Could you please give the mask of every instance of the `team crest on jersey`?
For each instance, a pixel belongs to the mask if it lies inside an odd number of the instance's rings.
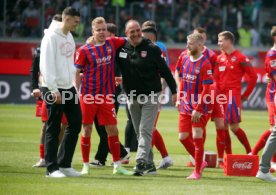
[[[195,74],[199,74],[200,72],[200,67],[196,67],[195,72]]]
[[[271,68],[272,67],[276,67],[276,60],[271,60],[270,63]]]
[[[221,62],[224,62],[225,60],[225,58],[221,58]]]
[[[107,52],[111,53],[112,52],[112,48],[109,46],[106,47],[107,51]]]
[[[207,70],[207,75],[212,75],[212,70]]]
[[[147,57],[147,51],[141,51],[141,57],[143,58]]]
[[[232,62],[235,62],[237,60],[236,56],[233,56],[231,59]]]

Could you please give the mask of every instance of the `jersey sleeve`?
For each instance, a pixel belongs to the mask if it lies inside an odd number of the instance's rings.
[[[115,48],[116,50],[126,43],[126,39],[122,37],[110,37],[110,38],[113,42],[115,46]]]
[[[211,50],[210,62],[213,70],[214,71],[215,66],[217,62],[217,54],[213,51]]]
[[[257,75],[254,69],[251,64],[249,59],[245,55],[241,55],[240,57],[240,61],[239,62],[244,71],[248,78],[248,83],[247,87],[245,91],[242,95],[242,97],[248,97],[250,95],[254,88],[256,84],[257,80]]]
[[[212,84],[213,82],[213,74],[212,67],[209,61],[207,61],[203,64],[202,71],[202,83],[203,85],[208,84]]]
[[[84,51],[83,47],[81,47],[76,51],[75,58],[75,64],[74,62],[75,67],[79,69],[83,69],[85,67],[86,63],[86,58],[85,49]]]

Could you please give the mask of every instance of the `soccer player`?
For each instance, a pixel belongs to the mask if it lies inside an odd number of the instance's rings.
[[[162,136],[158,130],[157,130],[156,126],[159,116],[161,108],[161,105],[160,107],[157,116],[155,120],[152,138],[152,145],[156,147],[160,153],[162,157],[162,161],[159,164],[158,169],[165,169],[173,165],[173,162],[168,153]],[[147,21],[142,24],[142,36],[149,39],[161,49],[163,58],[166,60],[167,66],[169,62],[167,59],[168,59],[166,46],[162,43],[161,42],[157,42],[157,32],[156,25],[154,21]],[[165,83],[164,79],[161,79],[162,85],[163,90],[164,88]]]
[[[276,178],[271,175],[269,171],[271,166],[270,162],[272,158],[273,155],[275,155],[276,149],[276,132],[275,121],[274,122],[274,127],[273,127],[270,135],[265,145],[261,159],[260,158],[259,170],[256,176],[258,178],[267,181],[272,182],[276,182]],[[266,67],[267,74],[271,81],[271,82],[275,87],[276,77],[276,26],[273,26],[271,31],[271,35],[273,39],[274,44],[272,48],[268,51],[265,62],[265,69]],[[274,121],[275,117],[276,111],[274,108]],[[274,101],[275,103],[275,98]]]
[[[131,175],[133,173],[126,170],[121,166],[120,155],[120,145],[117,126],[116,112],[114,106],[115,80],[115,68],[114,59],[116,50],[125,43],[125,38],[112,37],[106,38],[107,32],[107,26],[104,18],[98,17],[92,21],[92,33],[94,37],[95,44],[86,44],[82,46],[77,50],[75,64],[77,68],[76,77],[76,86],[79,91],[80,89],[80,101],[83,117],[82,123],[83,129],[83,133],[81,137],[81,148],[83,160],[83,165],[82,174],[88,174],[89,172],[90,139],[92,131],[92,125],[95,117],[97,117],[99,125],[104,125],[108,135],[108,142],[109,148],[112,154],[114,167],[113,174]],[[83,70],[83,75],[81,80],[80,76],[80,71]]]
[[[268,79],[267,78],[268,81],[266,91],[266,102],[269,115],[270,128],[263,133],[252,150],[251,154],[254,155],[258,155],[258,153],[265,145],[270,135],[273,130],[273,126],[275,126],[275,113],[276,113],[274,100],[275,96],[276,66],[276,26],[273,26],[271,32],[271,36],[273,40],[274,44],[272,48],[267,52],[265,60],[265,67]],[[271,166],[272,169],[276,170],[276,155],[275,153],[272,159]]]
[[[225,146],[225,137],[230,138],[229,133],[229,131],[224,130],[224,112],[223,105],[219,104],[219,102],[218,101],[214,101],[214,104],[212,109],[212,113],[210,114],[211,120],[215,122],[217,136],[216,137],[216,143],[218,155],[218,167],[220,168],[224,168],[223,158]],[[203,38],[204,44],[202,48],[202,54],[208,58],[212,66],[213,71],[217,60],[217,56],[214,51],[213,51],[205,46],[206,41],[207,37],[205,29],[204,29],[200,27],[196,27],[193,32],[201,34]],[[215,100],[216,100],[217,94],[216,90],[215,89],[215,84],[214,82],[211,86],[211,92],[213,89],[214,93],[214,96]]]
[[[79,177],[81,174],[74,170],[71,166],[76,144],[78,139],[78,135],[81,129],[81,112],[76,90],[73,84],[73,80],[76,69],[74,67],[74,61],[75,43],[72,35],[70,31],[74,31],[80,20],[80,13],[75,9],[71,7],[66,7],[62,13],[62,22],[58,23],[53,21],[44,36],[41,43],[40,67],[42,78],[42,86],[43,98],[47,105],[48,119],[46,128],[45,139],[45,158],[47,170],[47,177],[60,178],[68,176],[71,177]],[[68,121],[68,127],[66,128],[62,142],[59,149],[58,139],[62,115],[64,112]]]
[[[105,128],[105,126],[100,126],[96,117],[94,121],[95,127],[97,132],[100,137],[100,140],[97,151],[95,155],[95,160],[90,163],[91,166],[94,166],[99,167],[104,166],[106,161],[109,150],[107,134]],[[129,151],[126,150],[124,146],[120,143],[120,157],[122,164],[128,164],[130,156],[129,155]],[[115,36],[116,34],[117,28],[115,24],[111,23],[107,23],[107,37]],[[115,108],[116,114],[117,114],[119,107],[119,103],[117,100],[118,95],[121,93],[121,87],[122,86],[118,85],[115,90],[115,98],[114,96],[115,104]],[[120,76],[117,65],[116,68],[115,76]]]
[[[179,138],[181,142],[187,150],[195,159],[195,168],[191,175],[186,178],[190,180],[200,180],[203,170],[208,165],[204,160],[203,162],[204,146],[203,136],[208,119],[208,105],[205,98],[210,94],[210,86],[213,82],[212,67],[207,57],[202,54],[203,39],[200,33],[193,33],[187,37],[187,45],[188,55],[182,55],[185,53],[180,54],[177,64],[180,81],[178,88],[178,100],[176,105],[179,111]],[[194,147],[188,147],[186,142],[191,142],[187,144]],[[193,140],[188,139],[192,135]]]
[[[227,97],[227,103],[224,104],[225,122],[225,129],[230,128],[235,135],[245,148],[247,154],[251,152],[250,144],[244,131],[240,127],[241,117],[242,101],[246,101],[253,90],[256,84],[257,76],[248,58],[243,54],[239,51],[234,48],[234,35],[229,31],[224,31],[218,34],[218,44],[222,52],[218,57],[214,75],[215,76],[216,86],[219,94],[221,94]],[[248,84],[246,89],[241,95],[242,82],[241,82],[244,75],[248,75]],[[225,142],[227,148],[231,148],[231,142]],[[231,153],[231,149],[230,151],[225,153]]]
[[[154,126],[154,122],[158,112],[159,103],[158,98],[162,89],[161,86],[161,76],[165,79],[171,89],[173,96],[173,101],[176,102],[176,84],[169,69],[161,55],[162,55],[160,48],[149,40],[142,37],[141,27],[138,21],[134,20],[129,20],[125,26],[125,33],[127,37],[127,42],[117,51],[116,60],[119,67],[122,73],[123,83],[123,87],[128,97],[128,106],[132,119],[133,124],[138,138],[138,146],[136,158],[135,175],[140,176],[147,174],[156,174],[156,169],[153,161],[152,144],[152,133]]]

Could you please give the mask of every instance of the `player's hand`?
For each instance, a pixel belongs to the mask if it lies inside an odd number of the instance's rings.
[[[40,98],[42,94],[41,93],[40,89],[34,89],[32,93],[32,95],[36,98]]]
[[[267,73],[265,78],[267,83],[271,83],[271,79],[269,77]]]
[[[94,40],[94,36],[90,36],[86,41],[87,44],[90,44],[95,45],[96,43],[95,38]]]
[[[175,104],[175,106],[179,112],[180,110],[180,101],[176,101]]]
[[[193,110],[192,113],[192,121],[194,122],[198,122],[200,118],[202,115],[201,113],[195,110]]]
[[[177,94],[173,94],[172,97],[172,101],[176,106],[177,98]]]
[[[116,86],[120,86],[118,85],[122,84],[122,77],[115,77],[115,82]]]
[[[62,102],[61,95],[59,91],[52,93],[52,95],[54,103],[59,104],[63,103]]]

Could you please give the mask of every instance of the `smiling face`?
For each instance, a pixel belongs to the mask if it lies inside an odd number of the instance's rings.
[[[107,35],[107,26],[105,22],[101,22],[103,23],[97,23],[92,26],[92,33],[95,39],[96,43],[101,43],[105,42]]]
[[[220,50],[225,51],[228,49],[231,44],[231,42],[228,38],[227,40],[224,36],[218,36],[218,45],[220,48]]]
[[[142,35],[141,28],[138,22],[134,20],[130,21],[129,21],[126,26],[125,33],[129,40],[132,45],[135,46],[139,44],[140,43],[142,39]]]

